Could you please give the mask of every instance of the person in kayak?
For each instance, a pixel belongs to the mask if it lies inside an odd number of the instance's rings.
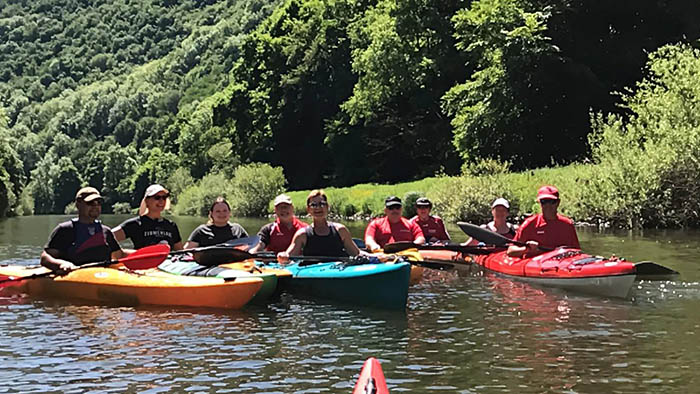
[[[249,251],[253,253],[259,252],[264,250],[276,253],[286,251],[289,247],[296,232],[300,229],[308,226],[308,224],[298,219],[294,214],[294,209],[292,201],[290,197],[284,194],[280,194],[273,201],[276,220],[263,226],[258,233],[261,241]]]
[[[123,250],[113,236],[110,228],[102,224],[98,219],[101,213],[101,205],[104,200],[97,189],[90,187],[83,187],[76,193],[75,204],[78,211],[78,217],[57,225],[52,232],[40,258],[41,265],[57,273],[62,274],[75,270],[81,265],[92,262],[106,261],[125,257],[131,251]]]
[[[395,196],[389,196],[385,201],[385,217],[377,218],[370,222],[365,231],[365,243],[368,250],[373,251],[381,249],[388,243],[408,241],[418,244],[424,244],[426,240],[420,227],[415,223],[411,222],[402,216],[402,202],[400,198]]]
[[[509,213],[510,205],[508,200],[504,198],[496,198],[491,205],[491,211],[493,220],[486,224],[481,225],[481,227],[490,230],[508,238],[512,240],[515,236],[518,228],[517,224],[516,226],[507,221]],[[480,243],[471,237],[467,242],[462,244],[471,246]]]
[[[307,211],[313,220],[311,225],[298,230],[295,234],[288,249],[277,254],[278,262],[283,263],[289,262],[289,256],[302,254],[308,256],[328,256],[337,257],[356,256],[362,253],[355,244],[348,229],[342,224],[328,221],[329,206],[326,194],[321,190],[312,190],[307,198]]]
[[[184,246],[185,249],[215,245],[235,239],[249,237],[246,231],[240,224],[228,222],[231,216],[231,211],[229,203],[222,197],[217,197],[213,204],[209,207],[208,222],[199,226],[191,233],[188,240]]]
[[[173,222],[161,216],[162,212],[170,207],[169,191],[159,184],[153,184],[147,188],[142,199],[139,210],[139,216],[125,221],[113,229],[112,231],[116,240],[120,242],[128,238],[132,240],[134,247],[138,249],[143,247],[161,243],[166,243],[170,245],[172,250],[179,250],[183,249],[183,243],[177,225]]]
[[[538,189],[537,200],[541,207],[541,213],[532,216],[525,220],[515,234],[514,241],[526,242],[526,246],[511,245],[507,252],[508,256],[515,257],[532,256],[541,253],[539,246],[550,248],[565,246],[581,249],[575,228],[571,219],[557,213],[560,201],[558,188],[547,185]]]
[[[450,237],[441,218],[430,214],[433,206],[431,201],[425,197],[421,197],[416,200],[415,204],[417,215],[410,219],[409,222],[414,223],[420,227],[423,235],[427,242],[433,243],[440,242],[446,243],[450,241]]]

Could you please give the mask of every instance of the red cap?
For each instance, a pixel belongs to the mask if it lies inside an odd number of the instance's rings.
[[[541,187],[538,191],[537,196],[537,201],[539,201],[543,199],[554,199],[558,200],[559,198],[559,192],[557,188],[553,186],[547,185]]]

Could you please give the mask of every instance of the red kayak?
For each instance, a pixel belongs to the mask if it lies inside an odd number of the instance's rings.
[[[358,379],[354,388],[353,394],[388,394],[389,392],[381,366],[380,362],[376,359],[370,356],[365,362]]]
[[[485,255],[473,256],[473,262],[487,269],[512,278],[536,284],[561,288],[600,296],[625,298],[628,294],[638,276],[650,273],[658,274],[660,269],[666,269],[653,263],[635,263],[616,257],[607,258],[589,255],[577,249],[560,247],[531,258],[523,258],[507,257],[505,250]],[[670,269],[668,274],[675,274]],[[647,279],[642,276],[638,279]]]

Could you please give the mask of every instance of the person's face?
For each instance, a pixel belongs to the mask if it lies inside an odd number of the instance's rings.
[[[225,224],[229,221],[231,214],[229,207],[224,202],[219,202],[214,205],[211,212],[212,219],[215,225],[219,225],[220,226]]]
[[[326,218],[328,213],[329,204],[320,196],[315,196],[307,202],[307,212],[314,218]]]
[[[556,199],[542,199],[540,201],[539,200],[542,211],[542,213],[546,216],[553,216],[557,214],[558,207],[560,200]]]
[[[508,209],[501,205],[498,205],[492,208],[492,214],[494,221],[505,221],[509,213]]]
[[[87,202],[80,200],[76,202],[76,207],[78,211],[80,216],[88,218],[92,220],[97,220],[101,214],[101,210],[103,199],[98,199]]]
[[[276,205],[274,209],[276,215],[281,221],[290,220],[294,212],[293,205],[291,204],[285,203],[281,203]]]
[[[148,208],[149,212],[159,213],[163,211],[165,207],[167,199],[170,195],[164,191],[162,191],[151,197],[146,198],[146,204]]]
[[[427,218],[429,215],[431,211],[431,207],[426,205],[418,205],[420,206],[416,206],[416,211],[419,217],[423,219]]]
[[[390,222],[395,223],[399,221],[402,215],[402,205],[391,205],[393,206],[385,207],[385,214]]]

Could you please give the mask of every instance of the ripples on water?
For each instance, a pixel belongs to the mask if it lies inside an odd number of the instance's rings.
[[[599,254],[618,249],[632,259],[654,259],[684,273],[674,282],[637,282],[629,300],[617,300],[575,295],[554,289],[543,289],[491,275],[432,272],[424,282],[411,288],[407,311],[391,312],[320,303],[285,295],[270,305],[229,312],[216,310],[101,306],[0,296],[0,392],[235,392],[258,393],[351,392],[365,357],[379,357],[392,392],[436,392],[459,393],[503,392],[518,393],[698,392],[700,381],[696,369],[700,361],[700,265],[693,263],[700,254],[685,247],[678,260],[664,259],[668,250],[655,243],[641,244],[639,250],[608,236],[585,241]],[[0,244],[1,264],[34,264],[44,239],[21,247],[20,236]]]

